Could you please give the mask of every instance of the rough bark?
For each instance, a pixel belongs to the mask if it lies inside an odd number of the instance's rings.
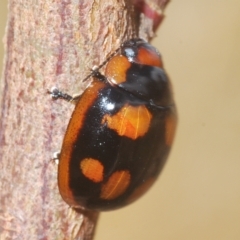
[[[5,48],[6,52],[1,85],[0,106],[0,167],[1,171],[0,180],[0,238],[5,240],[12,239],[80,239],[91,240],[99,213],[90,211],[78,212],[68,206],[59,195],[57,185],[57,165],[51,160],[52,153],[60,149],[62,140],[73,106],[65,102],[52,100],[45,92],[53,86],[71,94],[82,91],[88,82],[83,83],[81,80],[89,73],[89,69],[105,60],[106,56],[119,46],[122,41],[136,35],[148,39],[152,37],[155,29],[162,19],[161,9],[165,6],[166,0],[151,1],[103,0],[58,0],[54,1],[44,0],[38,1],[20,0],[9,0],[9,13],[5,39]]]

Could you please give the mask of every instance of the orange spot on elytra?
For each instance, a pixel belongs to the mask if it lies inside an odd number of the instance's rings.
[[[126,81],[126,76],[127,70],[131,67],[131,63],[129,62],[127,58],[121,55],[116,55],[118,56],[113,57],[108,63],[106,67],[105,74],[110,83],[115,84],[120,84]]]
[[[101,193],[100,197],[103,199],[110,200],[114,199],[118,197],[124,193],[129,185],[131,180],[131,176],[129,171],[125,170],[121,170],[123,171],[117,171],[112,174],[109,178],[107,182],[102,186]]]
[[[138,51],[137,59],[140,64],[148,65],[153,66],[159,67],[162,68],[163,66],[163,64],[160,55],[156,52],[150,49],[148,49],[141,47]]]
[[[150,112],[148,110],[144,105],[137,106],[125,105],[116,114],[112,116],[108,114],[104,115],[103,119],[102,120],[102,124],[107,123],[108,127],[111,129],[115,130],[120,136],[124,136],[128,137],[132,139],[135,139],[141,136],[144,136],[147,131],[148,131],[150,124],[152,116]]]
[[[176,116],[173,114],[172,114],[168,116],[167,117],[165,121],[165,141],[166,145],[171,146],[174,138],[177,122]]]
[[[103,174],[104,168],[101,162],[97,160],[90,158],[84,158],[80,163],[80,167],[82,172],[84,176],[92,181],[97,183],[102,181],[103,179]]]

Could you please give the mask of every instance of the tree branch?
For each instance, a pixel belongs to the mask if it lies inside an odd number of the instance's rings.
[[[162,16],[160,5],[167,1],[152,1],[96,0],[84,0],[78,1],[72,0],[50,1],[9,0],[9,12],[5,45],[6,52],[0,99],[0,167],[1,171],[0,192],[0,233],[1,239],[77,239],[92,240],[95,225],[98,217],[98,213],[89,211],[78,212],[69,207],[60,197],[57,186],[57,166],[50,160],[53,152],[60,149],[63,136],[73,108],[70,104],[59,101],[53,101],[45,92],[53,86],[71,94],[82,91],[87,84],[81,81],[89,72],[89,68],[99,64],[105,60],[106,56],[119,46],[122,41],[140,33],[143,38],[150,38],[155,28]]]

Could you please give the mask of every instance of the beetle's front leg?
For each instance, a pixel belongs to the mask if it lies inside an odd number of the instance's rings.
[[[80,97],[80,95],[78,95],[72,96],[66,93],[61,92],[60,90],[55,87],[54,86],[51,90],[47,90],[47,93],[50,94],[53,100],[62,99],[66,101],[71,102],[71,103],[76,104]]]

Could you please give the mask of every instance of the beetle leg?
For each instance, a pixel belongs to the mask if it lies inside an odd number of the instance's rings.
[[[81,95],[78,95],[72,96],[66,93],[61,92],[60,90],[55,87],[54,86],[51,90],[47,90],[47,92],[49,95],[50,93],[53,100],[61,99],[65,100],[74,104],[79,100],[80,96]]]
[[[52,95],[50,96],[55,100],[59,99],[63,99],[67,101],[72,101],[73,97],[67,94],[62,92],[58,89],[56,87],[52,87],[54,88],[51,88],[51,90],[47,90],[47,93]]]
[[[52,162],[58,165],[59,164],[60,152],[58,151],[59,152],[54,152],[52,157],[51,160]]]
[[[95,79],[96,78],[101,81],[107,81],[106,76],[105,76],[99,72],[99,68],[95,66],[91,69],[92,73],[92,75]]]

